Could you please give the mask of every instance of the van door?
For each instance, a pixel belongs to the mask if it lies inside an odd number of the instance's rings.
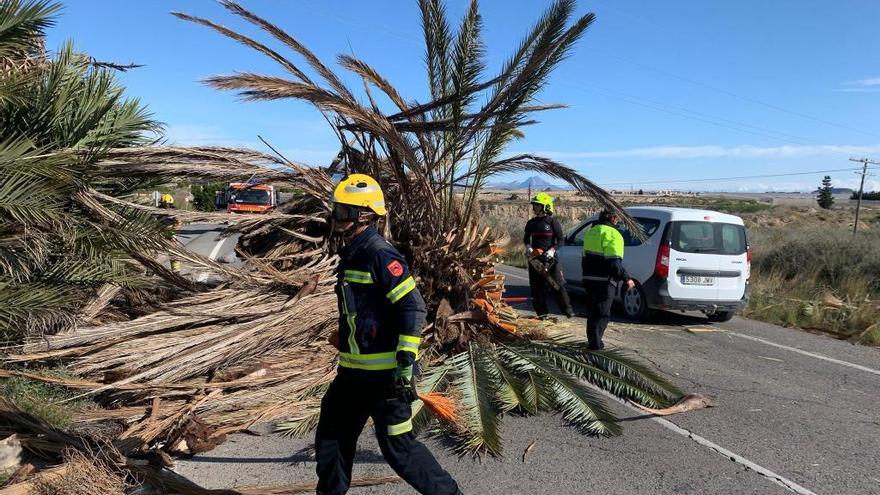
[[[568,236],[563,246],[559,249],[558,258],[562,267],[563,274],[568,284],[580,287],[582,283],[582,272],[581,261],[583,250],[583,238],[587,230],[595,223],[591,221],[581,225]]]
[[[624,256],[623,265],[630,276],[642,284],[654,273],[658,243],[651,240],[658,231],[662,221],[658,219],[643,217],[634,217],[634,219],[641,227],[647,241],[643,242],[631,232],[622,224],[618,227],[624,240]]]
[[[713,301],[717,299],[718,291],[718,272],[720,268],[715,238],[715,228],[712,222],[698,221],[674,221],[671,225],[668,288],[669,295],[674,299],[687,300],[700,300]]]
[[[716,228],[720,243],[719,263],[720,276],[717,280],[718,296],[719,301],[739,301],[744,295],[746,284],[749,276],[748,255],[748,244],[745,230],[743,225],[719,223]]]

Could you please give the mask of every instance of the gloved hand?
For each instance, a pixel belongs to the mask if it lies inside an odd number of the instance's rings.
[[[555,248],[550,247],[545,253],[546,258],[552,260],[555,256],[556,251]]]
[[[413,377],[413,365],[408,366],[398,366],[395,371],[393,377],[394,394],[396,398],[406,403],[411,403],[418,399],[418,397]]]
[[[531,246],[527,246],[525,250],[525,254],[526,258],[530,258],[531,257],[533,252],[533,248]]]

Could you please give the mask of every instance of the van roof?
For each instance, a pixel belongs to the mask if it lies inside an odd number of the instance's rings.
[[[711,210],[676,207],[644,206],[630,207],[623,208],[631,215],[647,214],[656,217],[674,221],[708,221],[744,225],[742,218],[738,216],[723,213]]]

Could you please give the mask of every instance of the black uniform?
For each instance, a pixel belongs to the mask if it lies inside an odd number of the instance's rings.
[[[583,283],[587,297],[587,334],[589,348],[597,350],[604,348],[602,337],[609,321],[612,304],[616,293],[618,282],[631,279],[623,266],[624,246],[623,237],[614,225],[606,221],[596,224],[587,231],[584,237],[582,264]]]
[[[563,240],[563,234],[561,225],[557,219],[551,215],[534,217],[526,223],[523,241],[534,249],[540,249],[545,252],[551,248],[557,249]],[[539,317],[548,313],[546,292],[552,289],[542,275],[529,264],[529,281],[534,310]],[[561,289],[553,291],[561,310],[568,315],[574,315],[565,285],[565,279],[556,256],[551,259],[542,261],[547,267],[548,274],[556,281]]]
[[[425,321],[425,305],[402,255],[382,237],[374,227],[370,227],[355,237],[341,255],[337,287],[339,311],[339,366],[337,375],[322,400],[320,417],[316,435],[318,494],[345,494],[349,488],[357,440],[368,418],[373,417],[377,437],[382,454],[397,474],[422,494],[453,495],[460,493],[456,483],[412,432],[411,404],[396,397],[393,384],[394,370],[399,366],[411,366],[417,358],[421,332]]]

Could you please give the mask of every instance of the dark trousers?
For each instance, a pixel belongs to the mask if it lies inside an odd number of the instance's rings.
[[[555,261],[548,265],[548,274],[556,281],[560,288],[559,290],[554,290],[539,272],[529,265],[528,268],[530,291],[534,310],[539,317],[548,314],[547,297],[547,291],[552,292],[557,301],[562,312],[568,314],[572,314],[573,312],[569,296],[565,287],[565,280],[559,263]]]
[[[427,448],[417,440],[414,433],[407,430],[407,422],[411,421],[411,405],[391,396],[391,371],[366,371],[341,369],[322,399],[320,416],[316,436],[316,450],[318,482],[317,495],[340,495],[347,492],[351,481],[352,469],[358,438],[369,417],[374,420],[376,436],[383,456],[395,472],[419,493],[430,495],[455,495],[461,493],[455,481],[439,464]]]
[[[586,293],[587,315],[587,328],[588,348],[596,350],[604,348],[602,338],[610,318],[611,309],[616,290],[615,284],[607,282],[584,280],[584,286]]]

